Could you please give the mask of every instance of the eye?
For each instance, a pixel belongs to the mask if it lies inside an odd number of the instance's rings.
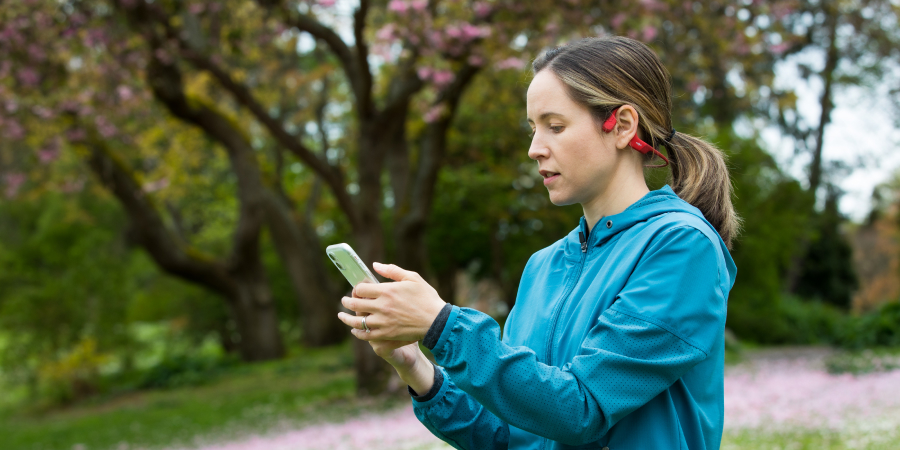
[[[529,138],[533,138],[535,134],[536,130],[535,129],[531,129],[531,131],[528,135]]]
[[[553,133],[558,134],[562,132],[564,128],[564,126],[550,126],[549,128]]]

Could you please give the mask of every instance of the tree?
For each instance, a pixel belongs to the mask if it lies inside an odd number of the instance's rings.
[[[651,1],[619,5],[572,2],[361,1],[349,11],[333,1],[230,0],[223,2],[156,0],[73,0],[58,2],[32,0],[0,7],[4,20],[0,52],[10,63],[2,77],[4,98],[20,106],[3,118],[6,129],[33,130],[49,121],[65,132],[67,148],[75,149],[128,213],[137,240],[163,269],[221,295],[231,306],[240,328],[242,352],[247,360],[277,357],[281,352],[270,288],[260,255],[260,235],[265,229],[271,236],[301,306],[306,341],[311,344],[334,342],[346,333],[335,317],[343,287],[321,252],[330,227],[343,233],[366,261],[390,261],[419,272],[429,272],[426,231],[435,224],[435,198],[441,180],[468,179],[475,168],[449,161],[472,143],[466,129],[479,112],[474,108],[458,123],[465,92],[508,67],[524,68],[525,61],[546,47],[579,36],[607,33],[625,34],[651,43],[670,64],[676,91],[693,95],[676,97],[676,128],[690,125],[703,132],[707,120],[726,128],[772,83],[771,67],[781,54],[766,46],[769,33],[753,33],[741,10],[752,16],[782,3],[736,8],[725,2],[692,3]],[[193,149],[176,146],[170,135],[191,132],[212,149],[210,160],[226,159],[223,179],[235,192],[231,245],[217,251],[200,251],[185,217],[198,217],[149,177],[165,166],[171,185],[183,191],[192,184],[179,175]],[[534,208],[527,207],[531,193],[508,193],[521,206],[490,212],[485,237],[493,251],[491,267],[511,290],[517,280],[514,269],[502,275],[503,260],[524,264],[519,254],[502,257],[496,238],[503,225],[534,224]],[[385,386],[387,367],[363,343],[356,345],[358,387],[362,393],[376,393]],[[483,130],[500,127],[519,135],[506,114],[485,119]],[[12,133],[4,145],[23,149],[15,159],[40,157]],[[473,261],[460,250],[446,267],[430,264],[440,280],[453,265]],[[520,140],[503,138],[494,150],[498,156],[519,150]],[[471,103],[493,100],[487,83],[477,89],[483,96]],[[525,86],[506,83],[493,87],[519,93]],[[496,170],[502,157],[481,166],[483,173]],[[500,184],[474,185],[472,193],[499,188]],[[728,80],[733,71],[744,85]],[[527,170],[505,175],[519,179]]]

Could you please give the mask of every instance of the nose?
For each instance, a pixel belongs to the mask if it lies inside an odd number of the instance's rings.
[[[536,161],[542,158],[547,158],[549,155],[549,150],[545,144],[542,140],[539,133],[536,131],[533,137],[529,148],[528,153],[529,158]]]

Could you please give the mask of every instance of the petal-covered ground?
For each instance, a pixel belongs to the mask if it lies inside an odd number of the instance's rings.
[[[762,448],[752,443],[766,441],[767,437],[787,435],[788,440],[811,433],[827,437],[826,441],[835,448],[889,448],[890,443],[900,442],[900,370],[859,375],[833,375],[825,372],[823,361],[827,352],[806,349],[797,351],[776,351],[758,354],[749,360],[726,370],[725,393],[726,437],[723,449]],[[312,425],[303,428],[247,437],[233,442],[199,445],[201,450],[309,450],[374,449],[421,450],[450,448],[430,434],[416,419],[409,406],[381,415],[365,415],[340,423]],[[784,448],[805,448],[789,445]]]

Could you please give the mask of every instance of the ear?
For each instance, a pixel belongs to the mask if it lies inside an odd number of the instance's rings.
[[[630,142],[638,132],[638,115],[633,106],[625,104],[617,109],[616,114],[616,126],[613,131],[616,137],[616,149],[622,149],[628,148]]]

